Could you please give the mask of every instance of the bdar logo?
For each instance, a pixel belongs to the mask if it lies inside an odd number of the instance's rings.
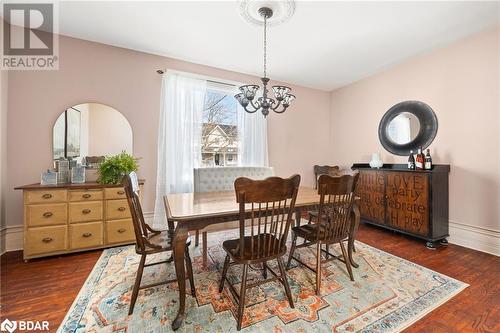
[[[3,331],[7,331],[11,333],[15,331],[17,327],[17,322],[15,321],[10,321],[10,320],[6,318],[0,325],[0,330]]]

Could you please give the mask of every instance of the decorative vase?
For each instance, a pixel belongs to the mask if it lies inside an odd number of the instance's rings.
[[[371,161],[369,163],[370,167],[375,168],[379,168],[383,166],[383,163],[381,159],[379,154],[378,153],[374,153],[373,152]]]

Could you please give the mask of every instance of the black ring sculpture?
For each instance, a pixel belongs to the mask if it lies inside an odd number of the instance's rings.
[[[428,147],[432,142],[437,134],[438,124],[437,118],[431,107],[425,103],[418,101],[404,101],[393,106],[385,113],[380,122],[378,131],[379,139],[383,147],[388,151],[397,155],[409,155],[411,149],[415,153],[417,149],[421,147],[424,149]],[[420,128],[416,137],[410,142],[403,144],[398,144],[390,139],[387,132],[387,127],[394,118],[403,112],[407,112],[412,114],[419,120]]]

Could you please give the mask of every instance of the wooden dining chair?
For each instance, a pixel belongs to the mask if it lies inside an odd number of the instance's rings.
[[[271,177],[264,180],[252,180],[244,177],[236,179],[234,184],[237,202],[239,203],[239,238],[224,241],[222,246],[226,253],[219,289],[219,293],[223,291],[225,281],[227,280],[230,290],[238,304],[237,325],[237,330],[240,330],[244,311],[246,289],[277,280],[281,282],[284,287],[290,307],[294,307],[290,289],[284,268],[282,257],[286,252],[286,242],[291,222],[300,181],[300,175],[295,175],[287,179],[276,177]],[[228,267],[233,265],[243,265],[243,270],[239,295],[227,276]],[[247,285],[247,277],[248,267],[253,264],[261,264],[264,280]],[[279,274],[273,271],[265,262],[276,259],[279,267]],[[245,227],[245,218],[250,219],[250,227]],[[271,272],[272,278],[267,279],[267,271]],[[246,209],[251,209],[247,213]]]
[[[129,310],[130,316],[133,312],[139,290],[170,283],[178,281],[173,279],[142,286],[141,283],[144,267],[147,267],[171,262],[170,258],[162,262],[145,263],[147,255],[162,252],[172,251],[173,230],[167,230],[161,231],[153,229],[145,222],[138,194],[139,187],[137,175],[134,171],[123,177],[122,184],[124,187],[131,214],[136,240],[135,251],[141,256],[133,289]],[[190,283],[192,296],[196,298],[192,265],[189,253],[190,238],[188,237],[186,244],[185,259],[187,275]]]
[[[340,176],[341,172],[339,166],[334,166],[324,165],[322,166],[318,165],[314,165],[315,185],[315,189],[319,188],[318,187],[319,177],[324,174],[332,176]],[[313,211],[308,211],[308,223],[311,223],[316,218],[318,214],[318,210],[311,210]]]
[[[318,214],[318,221],[314,224],[308,224],[292,228],[292,243],[286,269],[290,269],[291,260],[294,259],[307,268],[316,273],[316,294],[320,296],[321,284],[321,263],[338,259],[345,263],[351,281],[354,281],[351,265],[343,242],[348,239],[351,223],[351,212],[355,197],[354,191],[359,175],[359,174],[336,177],[325,175],[320,176],[318,184],[318,192],[320,195],[320,202]],[[312,268],[296,257],[294,257],[294,253],[297,248],[306,247],[312,245],[316,245],[316,267]],[[333,254],[329,253],[328,249],[322,249],[323,244],[330,245],[328,244],[339,243],[342,253],[342,258]],[[297,246],[297,237],[304,238],[305,243]],[[326,260],[322,261],[321,253],[326,252]]]

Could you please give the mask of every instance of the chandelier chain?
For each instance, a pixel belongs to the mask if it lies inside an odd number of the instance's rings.
[[[266,79],[267,75],[267,16],[264,16],[264,76]]]

